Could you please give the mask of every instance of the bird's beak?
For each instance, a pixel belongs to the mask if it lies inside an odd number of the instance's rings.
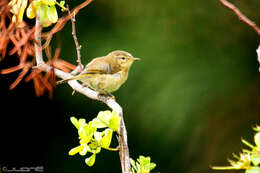
[[[132,57],[130,58],[135,61],[138,60],[142,60],[140,58]]]

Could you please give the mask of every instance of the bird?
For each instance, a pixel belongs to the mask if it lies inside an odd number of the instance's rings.
[[[136,60],[140,60],[140,58],[133,57],[131,54],[125,51],[121,50],[116,50],[107,54],[106,56],[94,58],[92,61],[87,64],[81,73],[77,75],[67,79],[61,80],[57,82],[58,85],[73,80],[78,80],[88,87],[100,93],[100,94],[109,95],[117,90],[125,83],[128,78],[128,74],[130,69],[132,65]]]

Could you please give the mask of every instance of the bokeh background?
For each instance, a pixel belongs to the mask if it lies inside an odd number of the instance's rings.
[[[77,36],[82,47],[81,54],[84,65],[94,57],[104,55],[113,50],[119,49],[128,51],[143,60],[135,63],[132,68],[127,83],[114,93],[118,101],[124,109],[124,115],[127,128],[130,154],[135,160],[139,155],[150,156],[157,166],[154,172],[169,173],[185,173],[222,172],[209,169],[213,165],[227,165],[226,158],[232,158],[232,153],[237,153],[244,147],[239,140],[242,137],[253,143],[253,132],[252,127],[260,123],[259,117],[260,95],[260,83],[256,53],[256,49],[259,43],[259,37],[256,33],[216,0],[212,1],[205,0],[193,1],[188,0],[176,1],[141,0],[137,1],[105,0],[99,0],[93,2],[79,13],[76,17]],[[50,100],[48,95],[38,98],[34,94],[33,83],[23,83],[10,92],[8,88],[19,73],[0,76],[1,95],[0,138],[1,143],[0,152],[0,165],[9,167],[30,166],[44,166],[45,172],[55,173],[60,172],[65,173],[70,172],[85,173],[104,172],[113,173],[121,171],[118,153],[103,151],[97,155],[96,164],[90,168],[84,164],[84,158],[78,155],[73,157],[68,156],[68,151],[78,145],[77,132],[69,120],[71,116],[92,120],[100,110],[108,109],[104,104],[89,99],[77,93],[73,95],[70,87],[65,84],[56,88],[54,94],[54,98]],[[60,33],[62,45],[61,58],[76,64],[76,52],[71,32],[71,26],[69,22]],[[260,0],[241,0],[234,2],[246,15],[260,25],[260,18],[259,14]],[[13,60],[5,60],[0,63],[1,68],[9,67],[18,63]],[[66,1],[72,8],[81,2],[72,1]],[[115,142],[111,145],[116,146]]]

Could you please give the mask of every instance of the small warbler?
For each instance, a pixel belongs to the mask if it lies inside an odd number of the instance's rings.
[[[58,80],[57,84],[65,83],[71,80],[78,80],[82,82],[92,89],[99,92],[101,94],[112,95],[109,93],[111,93],[119,89],[122,84],[126,81],[128,77],[128,73],[133,62],[140,59],[134,57],[129,53],[125,51],[118,50],[114,51],[113,51],[107,55],[102,57],[95,58],[90,62],[89,62],[81,73],[73,77],[59,81]]]

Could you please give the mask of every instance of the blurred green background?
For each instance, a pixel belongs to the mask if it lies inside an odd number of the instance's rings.
[[[150,156],[157,166],[153,172],[172,173],[185,173],[222,172],[209,169],[213,165],[227,165],[226,158],[232,158],[232,153],[238,153],[243,146],[240,141],[241,136],[253,143],[253,126],[260,123],[259,117],[260,99],[259,91],[260,84],[256,51],[259,41],[259,36],[248,26],[242,22],[228,9],[220,5],[219,0],[211,1],[204,0],[194,1],[187,0],[179,1],[161,1],[155,0],[145,1],[99,0],[93,2],[76,15],[76,24],[77,34],[81,48],[82,61],[85,64],[95,57],[104,55],[113,50],[125,50],[142,59],[134,64],[130,72],[128,81],[114,94],[124,109],[124,114],[128,135],[129,148],[131,157],[135,159],[140,155]],[[89,169],[84,163],[84,157],[79,156],[69,157],[67,153],[72,148],[78,145],[77,132],[69,120],[70,116],[92,120],[100,110],[108,109],[104,104],[89,99],[79,94],[71,95],[72,91],[66,84],[56,88],[53,100],[48,100],[47,97],[35,98],[31,83],[19,85],[14,91],[9,91],[6,86],[7,98],[13,98],[14,104],[25,97],[21,93],[27,91],[32,95],[26,104],[44,107],[45,116],[36,116],[41,128],[37,129],[38,125],[33,124],[42,138],[30,135],[30,141],[35,138],[38,149],[41,154],[36,156],[29,146],[20,141],[20,150],[29,150],[27,162],[38,160],[37,165],[43,165],[46,172],[90,172],[121,172],[118,153],[103,151],[97,157],[95,165]],[[62,43],[61,58],[76,65],[76,51],[71,33],[71,26],[69,22],[60,34]],[[259,14],[260,1],[256,0],[247,1],[242,0],[234,2],[248,17],[260,25],[260,18]],[[25,115],[21,120],[26,121],[33,117],[28,115],[28,109],[22,109],[20,114]],[[82,1],[65,1],[73,8]],[[15,153],[5,155],[10,158],[7,163],[12,164],[12,158],[17,157]],[[28,135],[34,131],[28,130],[23,135]],[[19,131],[25,127],[20,124]],[[117,146],[115,141],[112,145]]]

